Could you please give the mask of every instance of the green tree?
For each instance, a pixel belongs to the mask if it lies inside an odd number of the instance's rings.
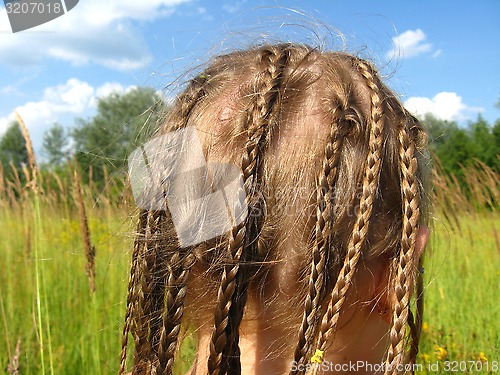
[[[55,123],[52,127],[47,130],[44,135],[43,140],[42,148],[45,155],[48,159],[48,163],[53,167],[57,166],[64,162],[65,157],[68,145],[67,133],[63,127],[59,123]]]
[[[451,135],[458,127],[457,122],[450,122],[445,120],[441,120],[437,118],[431,114],[426,114],[424,118],[421,120],[428,134],[429,146],[434,150],[438,149],[444,144],[448,141]]]
[[[450,133],[449,138],[436,152],[436,154],[442,163],[446,171],[461,176],[462,173],[460,165],[468,166],[473,156],[474,146],[465,130],[458,128],[454,128]]]
[[[118,174],[124,171],[128,154],[140,144],[156,127],[158,114],[164,110],[164,103],[154,90],[150,88],[136,88],[124,94],[114,93],[98,100],[97,111],[96,115],[90,120],[77,119],[77,127],[71,132],[75,143],[76,157],[83,171],[88,171],[89,167],[93,165],[93,175],[96,182],[103,182],[104,178],[103,168],[105,165],[111,174]],[[88,178],[88,173],[84,173],[84,178]]]
[[[16,169],[20,169],[28,163],[28,153],[26,147],[26,143],[21,131],[19,124],[15,121],[10,124],[0,141],[0,161],[2,164],[4,171],[11,170],[10,163],[12,163]]]
[[[469,127],[471,134],[472,149],[473,157],[480,160],[492,168],[496,164],[495,162],[498,150],[495,143],[495,137],[489,125],[481,115],[479,115],[477,120],[469,125]]]
[[[492,129],[492,134],[494,146],[494,151],[493,151],[495,156],[494,167],[498,170],[496,171],[500,172],[500,120],[497,120],[494,125]]]
[[[460,176],[462,173],[460,169],[460,165],[468,166],[474,158],[480,160],[490,167],[497,168],[500,164],[498,157],[500,153],[500,121],[495,122],[497,123],[492,128],[480,114],[476,121],[469,123],[467,127],[460,127],[454,122],[449,122],[437,119],[431,115],[426,115],[422,122],[428,133],[429,137],[429,145],[431,149],[441,162],[446,173],[450,173]]]

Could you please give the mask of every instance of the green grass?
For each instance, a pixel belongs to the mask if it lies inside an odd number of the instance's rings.
[[[425,271],[426,303],[424,318],[424,329],[420,351],[420,360],[422,364],[439,362],[439,367],[443,369],[446,361],[466,362],[470,365],[475,361],[483,361],[486,369],[486,362],[500,361],[500,249],[497,241],[500,230],[500,218],[497,212],[459,216],[460,227],[453,230],[443,222],[436,220]],[[489,373],[485,371],[478,371],[473,367],[472,371],[462,369],[457,373]]]
[[[85,259],[76,209],[68,216],[62,211],[44,205],[40,207],[42,221],[38,241],[44,252],[34,252],[35,234],[32,206],[28,201],[22,213],[19,209],[0,207],[0,226],[2,230],[0,237],[0,304],[0,369],[5,369],[9,361],[9,352],[13,356],[17,340],[21,339],[20,352],[21,374],[50,374],[52,365],[55,374],[102,374],[117,373],[121,338],[120,334],[128,276],[128,264],[131,245],[131,228],[127,212],[114,212],[110,217],[103,209],[90,210],[90,228],[97,251],[96,274],[96,294],[91,296],[88,282],[85,272]],[[40,311],[37,305],[37,285],[40,304]],[[38,269],[39,279],[37,283],[35,265]],[[38,320],[38,310],[42,314]]]
[[[0,372],[5,369],[14,353],[17,340],[21,339],[20,352],[21,374],[50,374],[52,366],[54,374],[117,374],[119,365],[122,321],[124,314],[130,254],[132,246],[133,220],[127,210],[87,206],[92,241],[96,248],[96,294],[91,296],[85,269],[85,257],[80,234],[78,214],[76,208],[54,207],[42,199],[39,206],[40,222],[37,218],[34,198],[29,198],[18,206],[11,207],[0,200],[0,323]],[[500,250],[494,233],[500,236],[500,215],[495,212],[459,217],[461,230],[453,230],[438,217],[435,221],[425,272],[426,298],[425,324],[419,360],[424,367],[437,363],[440,371],[425,371],[422,373],[444,373],[445,360],[491,362],[500,360],[500,313],[498,307],[500,300]],[[192,355],[192,347],[183,351],[184,358]],[[40,311],[37,306],[37,284],[40,304]],[[475,370],[467,373],[489,373]],[[38,283],[35,271],[39,273]]]

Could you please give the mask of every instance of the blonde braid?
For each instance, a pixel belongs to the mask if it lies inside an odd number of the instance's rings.
[[[183,255],[178,251],[173,254],[169,261],[166,285],[166,304],[159,344],[158,359],[159,364],[157,369],[157,373],[170,375],[173,373],[174,357],[181,326],[181,322],[184,311],[184,301],[186,294],[187,283],[190,272],[195,260],[194,255],[189,251]]]
[[[402,126],[399,132],[401,171],[401,192],[403,200],[403,217],[401,247],[398,261],[395,290],[396,298],[396,304],[394,308],[392,327],[390,334],[390,344],[386,363],[387,365],[386,374],[398,375],[397,365],[405,363],[405,341],[406,325],[408,321],[410,300],[415,270],[415,244],[420,213],[419,204],[419,195],[416,175],[418,167],[417,159],[415,155],[415,146],[411,139],[406,128]]]
[[[236,374],[241,370],[239,365],[238,328],[242,318],[244,305],[246,301],[246,285],[241,288],[238,284],[241,261],[248,259],[249,254],[243,254],[247,251],[245,244],[245,239],[254,219],[251,211],[254,203],[258,183],[266,138],[268,134],[270,118],[274,104],[277,100],[279,90],[282,60],[285,52],[276,47],[264,48],[260,52],[260,62],[266,66],[259,80],[260,89],[256,93],[255,101],[249,111],[246,119],[248,139],[242,161],[242,169],[246,195],[245,199],[250,212],[244,221],[233,228],[230,233],[228,253],[231,257],[230,263],[224,268],[218,293],[217,304],[214,314],[214,330],[212,334],[208,364],[209,374],[224,374],[228,371],[227,366],[228,356],[233,357],[231,372]],[[256,244],[258,233],[251,233],[256,237],[246,241],[251,244]],[[233,304],[237,304],[237,308],[231,308]]]
[[[318,316],[318,308],[324,295],[325,279],[325,268],[327,261],[327,254],[330,244],[329,238],[333,213],[332,190],[337,177],[337,171],[340,158],[340,150],[342,146],[344,137],[339,130],[339,123],[344,121],[343,116],[338,112],[342,112],[340,105],[334,102],[333,109],[333,122],[330,131],[329,139],[325,151],[325,158],[319,180],[317,192],[317,202],[315,236],[315,243],[312,256],[311,269],[308,294],[306,298],[303,317],[298,336],[299,338],[295,351],[295,363],[302,364],[307,358],[314,335],[317,324]],[[295,370],[290,373],[297,373]]]
[[[128,342],[128,338],[133,319],[133,310],[134,300],[136,296],[136,289],[139,276],[138,274],[139,262],[139,255],[143,246],[143,242],[139,239],[144,236],[147,219],[147,211],[141,210],[137,226],[136,237],[134,243],[134,247],[132,255],[132,262],[128,287],[126,311],[125,316],[125,321],[122,334],[122,347],[120,364],[119,375],[125,374]]]
[[[155,254],[152,248],[158,229],[158,222],[160,218],[157,211],[148,213],[143,241],[142,251],[139,255],[139,262],[140,282],[137,296],[134,333],[135,340],[134,363],[134,373],[141,374],[146,373],[147,369],[151,364],[152,359],[151,344],[149,341],[149,328],[152,303],[150,296],[155,281],[151,272],[153,266]]]
[[[331,336],[335,334],[341,309],[346,297],[347,291],[351,283],[367,234],[380,174],[381,162],[381,151],[383,140],[384,123],[381,98],[380,99],[378,80],[373,72],[373,68],[361,60],[357,60],[358,69],[369,89],[371,101],[371,107],[369,145],[369,151],[366,163],[361,195],[359,203],[359,212],[354,225],[347,249],[347,253],[336,283],[333,289],[327,309],[321,324],[317,347],[321,351],[325,350]]]
[[[150,289],[151,307],[149,334],[149,341],[151,346],[152,356],[158,356],[158,348],[162,324],[162,317],[165,307],[164,298],[165,300],[165,289],[166,285],[164,280],[165,268],[168,268],[168,264],[167,259],[174,246],[170,243],[168,243],[165,233],[168,233],[167,223],[169,218],[165,217],[157,223],[159,224],[158,232],[159,236],[154,241],[154,246],[152,250],[154,253],[154,260],[151,272],[153,276],[154,282]]]

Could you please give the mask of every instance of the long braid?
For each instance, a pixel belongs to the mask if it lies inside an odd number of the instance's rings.
[[[177,251],[169,261],[167,278],[166,283],[166,301],[165,312],[163,318],[163,326],[159,342],[159,352],[158,356],[159,364],[157,370],[158,375],[170,375],[173,373],[174,357],[181,326],[181,321],[184,311],[184,301],[186,294],[187,283],[190,271],[194,264],[195,258],[193,254],[189,251]]]
[[[159,348],[158,348],[162,324],[162,316],[165,306],[164,300],[165,298],[165,290],[166,284],[164,278],[166,265],[170,251],[167,250],[173,245],[166,243],[167,238],[164,238],[168,232],[166,226],[167,220],[162,217],[158,224],[158,238],[155,238],[153,247],[151,251],[154,251],[154,263],[151,272],[154,282],[150,289],[151,308],[149,340],[153,357],[157,357]]]
[[[221,374],[225,373],[224,365],[222,355],[227,342],[227,334],[226,329],[229,319],[229,311],[231,302],[235,287],[234,279],[236,276],[238,264],[235,263],[231,269],[229,265],[224,268],[217,298],[217,306],[214,313],[215,327],[212,336],[210,346],[210,354],[208,362],[208,370],[209,374]],[[243,243],[245,228],[244,222],[233,227],[230,236],[230,244],[229,251],[233,252],[237,243]],[[235,253],[233,262],[238,262],[241,255],[242,245],[241,250]],[[227,261],[231,263],[232,260]]]
[[[377,80],[372,68],[365,62],[357,60],[358,69],[368,86],[371,100],[371,106],[369,144],[369,150],[366,163],[361,195],[359,203],[359,210],[348,245],[345,259],[337,280],[332,292],[328,306],[320,327],[317,349],[324,351],[331,337],[336,331],[341,309],[346,298],[346,294],[352,280],[367,234],[381,169],[381,151],[383,140],[384,123],[381,100]]]
[[[134,373],[141,374],[146,374],[152,362],[151,344],[149,340],[149,329],[152,310],[151,291],[155,282],[152,272],[155,259],[155,251],[154,246],[155,238],[158,234],[158,221],[160,220],[159,211],[155,211],[148,214],[144,236],[144,244],[142,252],[139,255],[139,270],[141,275],[139,285],[140,289],[137,296],[137,308],[135,318],[135,325],[134,329],[135,337],[134,368]]]
[[[242,318],[244,306],[246,302],[246,282],[240,286],[238,282],[244,279],[243,275],[238,277],[241,261],[250,259],[245,248],[246,243],[253,247],[257,242],[257,238],[248,239],[245,241],[248,229],[255,223],[252,217],[252,208],[259,178],[264,148],[273,107],[278,97],[280,78],[285,54],[278,49],[268,48],[261,51],[261,63],[265,65],[265,69],[259,78],[255,101],[248,113],[246,122],[248,138],[242,160],[242,169],[246,195],[246,202],[249,209],[249,215],[239,224],[234,226],[230,233],[228,248],[228,254],[231,258],[228,265],[224,268],[217,298],[217,304],[214,314],[214,330],[212,334],[208,364],[209,374],[225,374],[227,370],[227,354],[232,357],[232,373],[237,373],[241,370],[240,365],[238,342],[239,336],[237,332]],[[234,302],[236,308],[230,309]],[[229,345],[229,352],[225,346]],[[253,234],[258,237],[258,232]]]
[[[137,226],[136,237],[134,241],[134,247],[132,255],[132,261],[128,287],[127,302],[125,317],[125,321],[122,334],[122,346],[119,375],[125,374],[128,342],[128,338],[133,319],[133,311],[134,299],[136,295],[137,281],[139,276],[138,273],[139,254],[143,245],[141,239],[144,235],[146,226],[147,216],[147,211],[141,210]]]
[[[345,121],[343,116],[338,114],[341,110],[339,105],[334,105],[333,121],[325,152],[325,158],[319,180],[317,192],[317,202],[315,236],[315,241],[312,258],[308,292],[305,302],[304,313],[298,336],[299,338],[297,346],[295,350],[295,363],[300,364],[304,363],[307,359],[315,332],[314,326],[317,326],[318,312],[318,308],[324,295],[325,279],[325,266],[327,262],[327,253],[330,243],[328,240],[333,211],[332,193],[332,189],[335,184],[338,166],[340,159],[340,150],[342,146],[344,138],[339,129],[339,122]]]
[[[157,308],[164,305],[163,317],[159,314],[153,314],[151,327],[152,347],[156,355],[155,370],[158,375],[172,374],[175,356],[184,308],[184,302],[189,274],[194,262],[194,256],[191,252],[192,248],[181,249],[178,243],[165,245],[171,248],[167,251],[163,250],[158,252],[161,258],[157,262],[156,266],[160,265],[167,270],[158,269],[158,295],[162,290],[161,300],[156,300]],[[205,94],[205,85],[211,75],[206,71],[192,79],[185,91],[178,98],[181,107],[178,112],[180,129],[185,127],[193,110]],[[159,223],[161,229],[159,234],[164,236],[168,229],[167,222],[172,219],[166,217],[167,213],[163,211],[163,220]],[[163,277],[162,272],[167,272]]]
[[[395,290],[396,302],[393,313],[393,320],[390,335],[390,344],[386,363],[387,365],[386,374],[398,374],[397,365],[405,362],[405,341],[406,325],[409,319],[409,309],[412,286],[414,280],[415,264],[415,244],[420,213],[419,204],[419,195],[416,175],[418,164],[415,154],[415,146],[410,137],[408,129],[403,125],[399,131],[399,150],[401,165],[401,191],[403,202],[403,217],[401,247],[398,261]]]
[[[239,341],[239,327],[243,317],[244,309],[247,299],[247,292],[249,281],[250,268],[244,266],[239,269],[236,279],[236,287],[233,296],[230,311],[230,324],[228,340],[229,342],[227,353],[224,353],[229,361],[229,367],[232,373],[237,374],[241,372]],[[279,94],[283,79],[283,72],[287,64],[289,57],[289,51],[287,45],[281,45],[282,50],[269,51],[267,66],[267,70],[264,71],[271,89],[265,89],[268,93],[267,98],[263,97],[264,101],[262,104],[267,105],[267,111],[265,115],[259,114],[260,118],[266,122],[262,126],[268,126],[279,109]],[[262,185],[262,161],[260,160],[254,173],[256,177],[254,184],[254,190],[251,197],[250,215],[247,224],[247,233],[245,245],[245,249],[239,262],[244,264],[252,261],[254,256],[258,251],[258,238],[260,234],[264,219],[262,215],[265,203],[261,194],[255,191],[255,186]],[[265,144],[258,144],[257,147],[264,152]],[[262,139],[262,143],[266,142],[266,134]],[[248,123],[255,123],[255,120],[250,119]],[[259,158],[263,158],[262,154]]]

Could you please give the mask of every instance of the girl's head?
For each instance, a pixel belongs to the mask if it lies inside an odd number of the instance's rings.
[[[134,372],[170,373],[179,347],[180,332],[192,332],[197,338],[197,357],[191,373],[303,373],[307,370],[343,370],[342,364],[359,361],[358,373],[375,371],[384,362],[387,373],[397,373],[402,364],[414,361],[418,345],[423,297],[418,263],[428,234],[425,229],[427,156],[425,150],[426,136],[417,120],[407,112],[392,91],[382,83],[374,67],[366,61],[346,53],[323,51],[299,44],[264,45],[218,57],[180,93],[157,137],[169,137],[188,127],[194,129],[205,161],[208,181],[215,181],[210,165],[232,164],[241,174],[240,208],[246,211],[223,233],[186,246],[179,237],[179,221],[199,232],[200,222],[213,220],[213,213],[201,204],[197,210],[193,201],[184,220],[173,214],[167,191],[165,209],[151,206],[141,210],[133,257],[124,334],[124,348],[130,329],[135,341]],[[200,181],[200,173],[181,180],[187,192]],[[155,144],[157,154],[169,148]],[[194,212],[197,220],[186,220]],[[127,357],[123,350],[122,370]],[[210,186],[214,193],[222,186]]]

